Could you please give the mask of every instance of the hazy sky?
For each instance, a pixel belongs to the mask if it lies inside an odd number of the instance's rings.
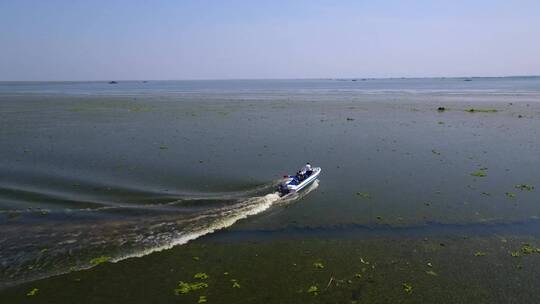
[[[425,0],[315,1],[311,0],[269,1],[182,0],[160,1],[109,1],[0,0],[0,80],[85,80],[136,79],[295,78],[425,76],[518,75],[540,75],[540,0],[523,1]]]

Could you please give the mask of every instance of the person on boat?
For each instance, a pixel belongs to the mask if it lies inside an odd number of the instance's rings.
[[[304,173],[301,171],[303,170],[297,172],[295,177],[297,178],[298,182],[301,182],[304,178]]]
[[[310,175],[313,171],[311,164],[308,162],[309,163],[305,163],[307,164],[302,168],[301,173],[305,174]]]

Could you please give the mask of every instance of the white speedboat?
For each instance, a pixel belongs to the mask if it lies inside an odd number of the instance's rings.
[[[320,167],[316,167],[312,168],[310,167],[305,167],[295,175],[290,175],[284,176],[284,180],[279,184],[278,189],[280,196],[283,196],[297,192],[303,189],[314,182],[320,174],[322,170]]]

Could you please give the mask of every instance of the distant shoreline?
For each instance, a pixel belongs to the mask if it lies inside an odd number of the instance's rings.
[[[410,80],[433,79],[455,79],[459,80],[464,79],[487,79],[510,78],[522,79],[525,78],[540,78],[540,75],[508,75],[506,76],[437,76],[415,77],[334,77],[312,78],[218,78],[214,79],[210,78],[198,79],[197,78],[187,79],[113,79],[115,78],[98,80],[0,80],[1,84],[10,83],[98,83],[115,81],[116,82],[164,82],[187,81],[257,81],[286,81],[305,80],[344,81],[350,81],[355,80],[359,81],[380,80]]]

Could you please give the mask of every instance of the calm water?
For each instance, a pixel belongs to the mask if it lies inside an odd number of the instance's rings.
[[[453,235],[486,231],[488,236],[511,230],[519,235],[540,233],[538,194],[540,183],[540,78],[504,78],[440,79],[193,81],[133,82],[0,83],[0,288],[93,266],[91,260],[103,255],[117,262],[127,257],[140,257],[192,240],[221,228],[230,227],[208,239],[274,238],[282,241],[317,234],[329,239],[373,235],[389,237],[421,231],[420,235]],[[307,161],[324,169],[319,182],[299,196],[283,202],[273,190],[281,175],[294,172]],[[497,112],[466,112],[471,108]],[[445,106],[447,111],[436,111],[439,106]]]

